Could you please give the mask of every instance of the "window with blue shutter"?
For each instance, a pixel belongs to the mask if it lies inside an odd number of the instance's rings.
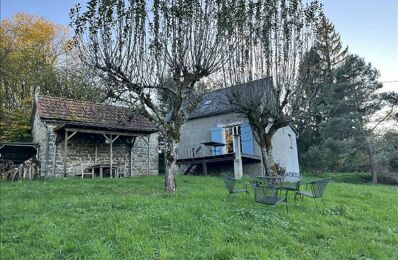
[[[222,143],[222,128],[216,127],[218,128],[211,128],[211,141],[215,142]],[[213,147],[212,150],[212,155],[220,155],[223,147]]]
[[[252,130],[249,124],[242,124],[241,127],[241,142],[242,152],[243,154],[247,154],[254,155],[254,146]]]

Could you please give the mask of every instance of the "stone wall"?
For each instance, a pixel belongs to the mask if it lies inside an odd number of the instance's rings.
[[[40,119],[38,115],[38,111],[36,110],[34,117],[32,129],[32,136],[33,142],[39,144],[39,150],[37,158],[39,161],[39,165],[40,171],[42,176],[44,176],[44,173],[48,171],[47,167],[48,167],[47,161],[48,157],[49,150],[48,143],[48,130],[46,126]]]
[[[130,146],[125,142],[132,137],[124,137],[120,136],[113,144],[113,162],[121,165],[123,171],[126,166],[126,176],[153,175],[158,175],[158,134],[154,133],[149,136],[149,152],[147,143],[148,137],[137,137],[134,145],[132,149],[132,156],[131,156]],[[54,129],[59,125],[48,122],[43,122],[36,114],[33,124],[32,134],[34,142],[38,143],[40,147],[39,159],[41,164],[41,175],[49,177],[62,177],[64,172],[64,139],[62,135],[61,142],[55,145],[56,135]],[[110,148],[108,143],[105,143],[105,138],[101,135],[95,134],[77,133],[68,140],[68,151],[67,176],[73,175],[73,166],[82,162],[83,166],[85,167],[99,163],[110,163]],[[95,146],[97,146],[97,158],[95,155]]]
[[[146,141],[148,137],[137,137],[132,150],[132,156],[130,156],[130,147],[126,141],[131,137],[120,137],[112,144],[113,163],[118,164],[124,172],[126,169],[126,175],[129,176],[154,175],[158,175],[158,137],[156,133],[149,136],[149,162],[148,161],[148,146]],[[110,163],[110,147],[109,143],[105,143],[105,139],[101,136],[95,135],[91,136],[87,134],[78,133],[68,140],[68,152],[67,175],[73,175],[73,166],[81,162],[85,168],[86,167],[99,163]],[[61,141],[58,145],[56,161],[55,174],[56,175],[62,176],[64,167],[64,141]],[[95,155],[95,146],[97,146],[97,158]],[[132,160],[132,165],[131,162],[130,157]]]

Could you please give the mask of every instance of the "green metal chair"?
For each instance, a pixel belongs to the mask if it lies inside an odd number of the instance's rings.
[[[245,184],[244,189],[236,189],[236,185],[238,181],[239,180],[237,180],[231,176],[225,174],[224,177],[224,181],[230,195],[234,193],[246,193],[246,197],[249,193],[249,192],[247,188],[247,184]]]
[[[254,200],[256,202],[268,205],[276,205],[282,202],[285,202],[286,209],[288,213],[288,204],[287,197],[288,191],[285,191],[285,196],[282,198],[282,191],[284,191],[281,187],[280,182],[275,181],[275,178],[270,178],[265,177],[261,178],[255,178],[253,181]]]
[[[323,195],[329,182],[331,178],[323,178],[325,179],[316,180],[304,183],[306,185],[306,189],[304,191],[300,190],[296,192],[296,195],[300,195],[302,200],[303,200],[304,195],[305,196],[313,198],[316,206],[318,208],[316,201],[316,199],[321,199],[322,202],[325,207],[324,199],[323,201]],[[310,189],[307,189],[309,185]]]

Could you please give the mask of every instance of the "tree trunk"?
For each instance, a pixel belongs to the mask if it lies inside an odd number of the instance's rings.
[[[168,192],[175,192],[176,190],[176,180],[177,166],[176,162],[177,154],[177,147],[176,142],[173,140],[168,143],[169,149],[166,149],[166,158],[165,165],[166,163],[165,176],[165,191]]]
[[[270,139],[266,141],[265,144],[262,145],[261,150],[261,154],[262,158],[263,166],[265,170],[265,175],[268,176],[274,176],[278,174],[275,171],[275,166],[274,168],[275,163],[273,159],[272,152],[272,147],[271,138],[267,138]]]
[[[268,176],[272,176],[276,175],[276,174],[273,168],[274,163],[275,165],[272,154],[272,150],[270,151],[269,151],[265,148],[261,148],[261,154],[262,158],[263,166],[265,170],[265,175]]]
[[[176,190],[176,178],[177,166],[175,161],[170,164],[171,165],[166,165],[165,178],[165,191],[168,192],[175,192]]]
[[[373,184],[377,184],[377,173],[375,167],[374,155],[374,151],[372,146],[369,142],[368,145],[368,152],[370,168],[372,177],[372,182]]]

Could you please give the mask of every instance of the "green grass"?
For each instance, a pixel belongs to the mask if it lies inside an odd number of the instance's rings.
[[[222,178],[183,176],[178,177],[178,192],[173,195],[163,193],[163,177],[142,177],[130,179],[81,180],[77,179],[7,183],[0,183],[1,195],[0,222],[1,228],[0,259],[56,259],[73,258],[114,259],[129,258],[138,259],[262,259],[266,258],[291,259],[398,259],[398,190],[397,186],[371,185],[363,183],[361,175],[335,175],[334,181],[328,186],[325,196],[326,208],[317,211],[312,200],[306,198],[295,205],[292,199],[288,214],[283,205],[268,207],[253,203],[252,196],[248,201],[242,193],[228,197]]]

